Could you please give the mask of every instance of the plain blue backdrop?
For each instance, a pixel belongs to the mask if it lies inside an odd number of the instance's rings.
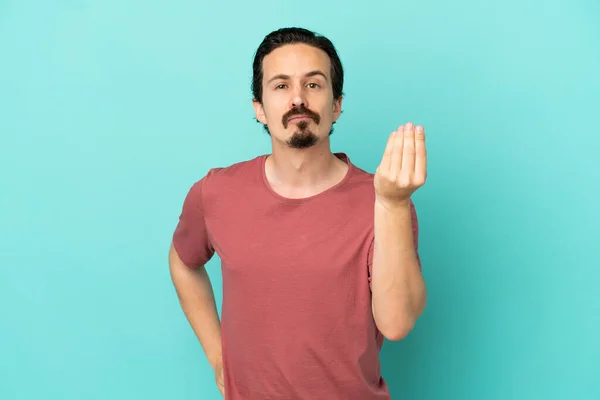
[[[357,165],[374,173],[389,132],[407,121],[425,125],[428,136],[429,175],[427,184],[414,197],[421,223],[421,253],[429,296],[428,307],[412,333],[402,342],[385,344],[382,355],[383,371],[395,399],[462,400],[600,399],[600,263],[599,259],[600,131],[600,3],[592,0],[418,1],[255,1],[249,2],[72,0],[37,1],[0,0],[0,400],[220,399],[211,370],[177,302],[166,263],[169,243],[187,189],[211,167],[228,165],[270,151],[269,137],[253,119],[250,88],[252,54],[266,33],[283,26],[303,26],[328,36],[338,48],[346,70],[344,112],[332,138],[333,150],[346,152]],[[215,258],[208,266],[220,302],[219,259]]]

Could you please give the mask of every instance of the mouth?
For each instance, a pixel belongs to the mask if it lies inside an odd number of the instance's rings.
[[[295,122],[306,121],[310,121],[311,119],[311,118],[305,115],[299,115],[292,117],[287,121],[290,122]]]

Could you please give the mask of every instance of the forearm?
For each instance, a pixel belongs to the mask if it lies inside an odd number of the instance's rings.
[[[375,242],[374,247],[372,273],[372,297],[374,318],[379,329],[388,339],[399,340],[409,333],[418,317],[422,312],[425,305],[426,291],[424,282],[419,266],[414,244],[410,202],[401,205],[385,206],[376,201],[374,213]]]
[[[221,329],[213,289],[206,268],[192,269],[181,262],[172,248],[170,256],[170,273],[181,307],[201,345],[209,362],[213,368],[222,361]]]

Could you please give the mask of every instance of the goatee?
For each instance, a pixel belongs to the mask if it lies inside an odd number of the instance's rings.
[[[308,127],[309,122],[304,120],[297,123],[298,130],[292,136],[287,143],[291,148],[300,149],[308,148],[315,145],[318,141],[318,138]]]

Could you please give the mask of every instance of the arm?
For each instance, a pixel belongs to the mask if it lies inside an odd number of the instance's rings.
[[[376,191],[374,218],[375,241],[373,252],[372,277],[371,283],[373,316],[380,332],[390,340],[400,340],[408,334],[423,311],[426,303],[426,290],[423,278],[414,235],[413,216],[416,224],[411,195],[426,182],[426,153],[423,127],[409,123],[400,127],[390,135],[381,163],[377,169],[374,182]]]
[[[186,196],[176,229],[174,233],[169,252],[169,261],[170,273],[180,304],[214,371],[216,383],[220,391],[224,395],[224,384],[222,362],[221,327],[212,286],[204,265],[211,259],[215,252],[210,240],[205,218],[204,197],[204,188],[208,174],[193,185]]]
[[[182,309],[201,345],[212,367],[221,360],[221,336],[220,323],[218,315],[212,286],[206,269],[202,267],[195,269],[190,268],[182,262],[173,246],[171,246],[169,256],[170,274]]]
[[[399,340],[406,336],[412,329],[417,319],[423,311],[426,303],[426,289],[414,243],[412,222],[413,216],[411,202],[390,209],[376,201],[375,208],[375,241],[373,253],[372,282],[372,304],[374,318],[379,329],[388,340]]]
[[[173,245],[170,246],[169,259],[170,273],[181,307],[198,339],[210,364],[214,371],[219,388],[223,393],[222,360],[221,329],[214,294],[208,273],[204,267],[191,268],[183,263]]]

